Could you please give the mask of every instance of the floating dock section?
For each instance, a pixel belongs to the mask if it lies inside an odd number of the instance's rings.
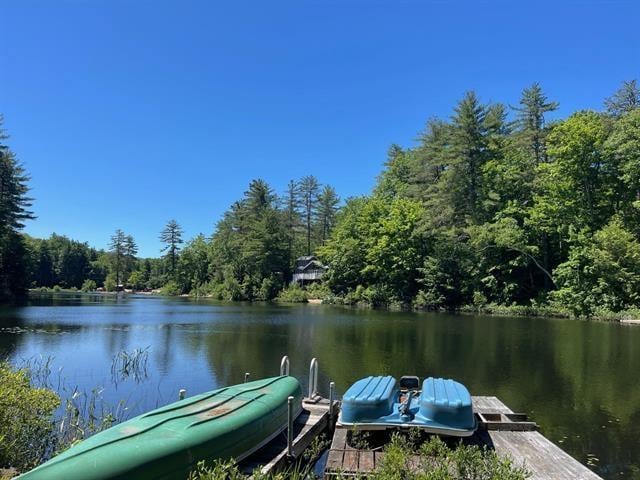
[[[494,450],[499,456],[511,458],[515,465],[524,466],[531,473],[530,480],[570,479],[575,480],[602,480],[599,476],[565,452],[539,432],[536,424],[528,420],[526,415],[515,413],[496,397],[474,396],[472,400],[479,423],[478,431],[471,437],[465,439],[463,443],[482,445]],[[378,450],[359,450],[350,446],[347,441],[348,429],[336,428],[325,468],[325,477],[330,478],[334,476],[365,476],[372,473],[385,453]]]

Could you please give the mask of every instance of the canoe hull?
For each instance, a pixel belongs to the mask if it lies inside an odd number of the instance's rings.
[[[185,478],[200,460],[242,459],[263,445],[286,428],[288,415],[287,397],[294,396],[294,416],[301,412],[302,393],[298,381],[292,377],[283,376],[250,382],[191,397],[131,419],[85,440],[37,468],[21,476],[20,480],[67,480],[166,479]]]

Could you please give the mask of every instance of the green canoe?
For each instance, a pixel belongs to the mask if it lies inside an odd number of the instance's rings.
[[[26,480],[184,479],[198,461],[233,458],[240,461],[286,429],[288,414],[287,397],[294,396],[294,417],[300,413],[302,396],[299,382],[291,376],[281,376],[246,383],[194,396],[152,411],[117,425],[87,439],[19,478]]]

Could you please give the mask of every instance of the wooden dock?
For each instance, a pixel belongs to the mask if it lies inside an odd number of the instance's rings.
[[[524,465],[531,474],[530,480],[568,479],[577,480],[597,480],[601,478],[561,449],[537,431],[536,424],[527,420],[526,415],[516,414],[497,398],[480,396],[473,398],[474,409],[478,417],[479,423],[478,431],[469,439],[465,439],[465,443],[483,445],[495,450],[499,456],[511,458],[516,465]],[[358,450],[350,446],[347,442],[348,429],[336,428],[325,468],[325,477],[340,475],[364,476],[373,472],[384,453],[380,451]]]
[[[296,459],[310,445],[312,441],[328,428],[330,423],[329,412],[329,400],[318,396],[310,400],[306,397],[303,402],[303,411],[294,421],[293,455]],[[288,464],[287,439],[287,434],[286,430],[266,445],[242,461],[239,466],[243,473],[249,475],[260,469],[262,474],[275,473]],[[334,411],[337,416],[337,407]]]

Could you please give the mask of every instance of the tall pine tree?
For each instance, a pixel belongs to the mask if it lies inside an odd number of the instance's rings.
[[[27,274],[25,268],[26,251],[23,239],[19,232],[24,226],[24,221],[35,218],[30,209],[33,200],[28,197],[29,188],[27,184],[30,179],[23,167],[14,154],[5,143],[8,138],[3,128],[3,118],[0,114],[0,300],[12,299],[24,294],[27,286]]]
[[[317,210],[317,201],[320,188],[320,185],[317,179],[313,176],[304,176],[299,183],[300,191],[306,236],[306,254],[311,256],[312,248],[312,242],[313,220]]]
[[[160,234],[160,241],[165,245],[161,250],[161,252],[165,252],[170,264],[170,272],[173,276],[175,273],[177,257],[180,247],[183,242],[182,235],[184,232],[176,220],[172,219],[166,225]]]

